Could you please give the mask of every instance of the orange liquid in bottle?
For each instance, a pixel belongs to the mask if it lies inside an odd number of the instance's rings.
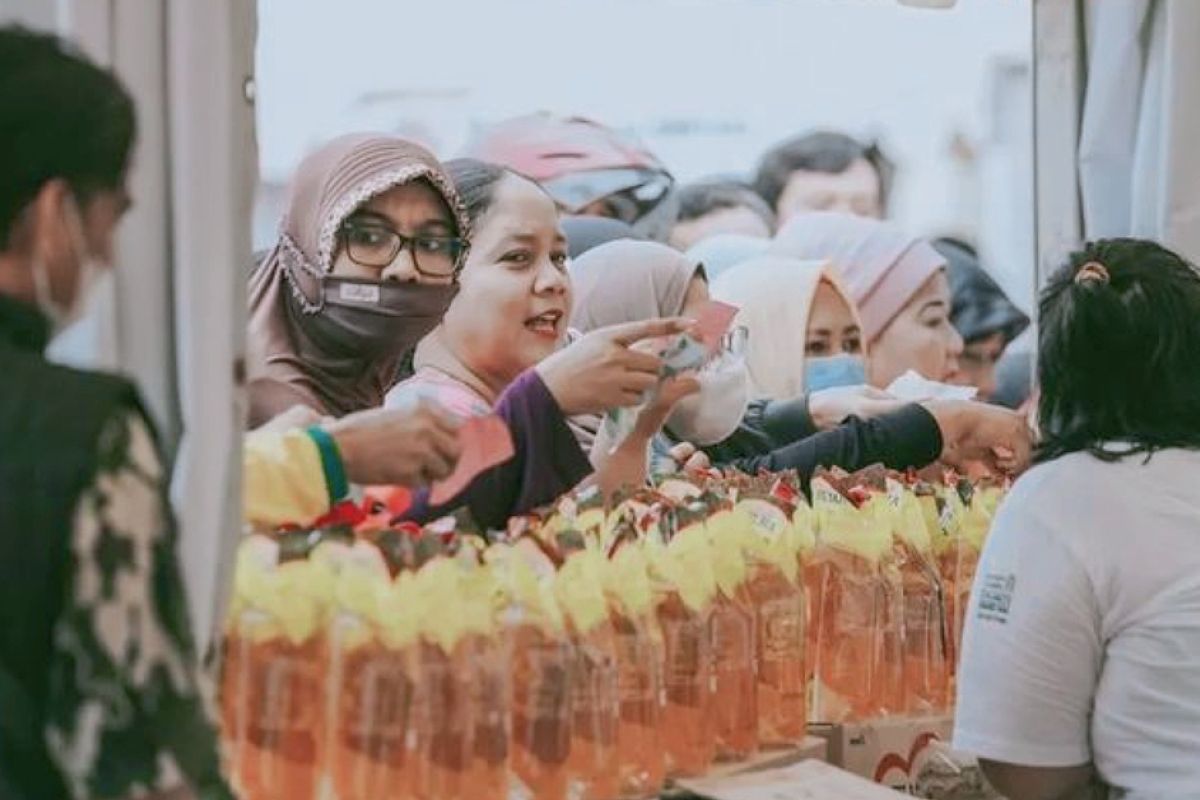
[[[572,653],[569,644],[563,639],[549,635],[534,625],[520,625],[514,629],[511,661],[512,709],[511,765],[516,795],[549,800],[566,798],[568,781],[567,763],[571,746],[571,701]]]
[[[876,588],[877,603],[878,637],[876,652],[876,662],[872,677],[872,687],[875,698],[875,709],[872,715],[881,716],[903,714],[908,707],[904,667],[905,643],[904,620],[905,608],[901,574],[894,564],[884,564],[877,573]]]
[[[616,769],[619,779],[619,795],[624,798],[643,798],[657,796],[665,780],[666,768],[660,737],[662,680],[661,676],[662,656],[661,641],[647,627],[652,621],[635,620],[614,612],[611,616],[615,635],[618,677],[618,693],[620,708],[616,744]]]
[[[613,765],[616,754],[617,723],[619,718],[617,658],[614,629],[606,620],[584,635],[574,637],[571,710],[572,715],[570,752],[567,769],[570,776],[570,797],[585,800],[612,800],[619,792],[619,776]]]
[[[324,637],[313,637],[299,644],[277,637],[260,640],[243,637],[238,658],[244,660],[244,708],[238,710],[239,742],[235,781],[240,790],[239,795],[250,800],[273,800],[284,797],[307,800],[316,796],[322,772],[322,745],[325,698],[326,647]]]
[[[718,592],[710,619],[710,635],[713,653],[715,681],[714,718],[717,759],[727,761],[745,760],[758,751],[758,713],[755,668],[755,624],[752,603],[744,586],[732,599]]]
[[[664,639],[664,661],[663,678],[666,697],[661,732],[670,775],[685,777],[701,776],[708,770],[715,759],[716,743],[713,709],[714,685],[713,661],[708,626],[709,609],[694,611],[685,606],[677,591],[669,590],[659,594],[656,611]]]
[[[915,552],[901,552],[902,561],[900,574],[903,583],[904,625],[904,679],[906,699],[905,711],[912,714],[931,714],[945,710],[948,700],[950,666],[947,649],[948,639],[944,598],[941,584],[931,566],[924,563]]]
[[[880,615],[883,597],[875,566],[859,556],[834,548],[824,548],[814,565],[817,583],[815,616],[816,620],[814,674],[814,722],[841,722],[870,718],[877,711],[882,690],[877,671],[881,656]]]
[[[391,649],[374,639],[334,654],[337,663],[334,671],[338,678],[333,719],[331,766],[333,784],[337,800],[372,800],[379,797],[403,799],[414,797],[412,759],[408,746],[415,686],[414,654],[411,649]]]
[[[231,625],[223,637],[221,656],[220,680],[218,693],[219,699],[220,729],[223,757],[227,763],[237,765],[241,722],[240,709],[246,701],[243,693],[246,682],[244,672],[243,643]]]
[[[980,552],[969,545],[961,542],[958,546],[954,602],[953,629],[955,654],[961,652],[961,647],[964,624],[970,597],[977,570]]]
[[[807,679],[804,587],[791,582],[776,565],[756,562],[752,567],[748,588],[754,610],[758,672],[757,680],[758,712],[757,738],[760,744],[768,746],[786,746],[802,742],[807,731]]]
[[[946,613],[946,622],[948,638],[948,653],[952,674],[956,671],[959,648],[958,631],[958,599],[960,592],[957,579],[958,565],[958,549],[956,545],[951,545],[937,557],[937,568],[942,584]]]
[[[464,639],[456,645],[452,653],[446,654],[439,646],[425,642],[419,643],[418,698],[420,713],[416,729],[417,751],[415,774],[416,795],[424,800],[450,800],[467,797],[464,790],[472,753],[470,643]]]
[[[818,633],[820,632],[823,618],[822,587],[826,568],[823,561],[810,554],[803,558],[800,566],[804,589],[805,617],[805,668],[806,682],[811,686],[814,680],[819,641]]]
[[[509,752],[509,690],[507,642],[501,637],[478,637],[474,642],[474,674],[471,697],[474,724],[473,751],[465,796],[471,798],[503,800],[507,795],[507,779]]]

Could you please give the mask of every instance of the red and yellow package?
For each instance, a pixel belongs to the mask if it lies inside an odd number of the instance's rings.
[[[567,767],[570,797],[588,800],[605,800],[616,796],[619,786],[618,773],[611,768],[616,752],[617,728],[619,716],[617,650],[615,631],[610,619],[604,589],[605,558],[596,546],[579,550],[569,555],[555,577],[555,596],[564,614],[572,647],[571,744]]]
[[[492,546],[485,556],[495,573],[504,598],[504,614],[509,646],[509,667],[511,687],[510,796],[533,797],[561,800],[568,796],[568,761],[571,745],[572,650],[554,591],[554,564],[539,545],[527,536],[510,545]]]
[[[666,768],[661,736],[664,697],[662,636],[654,611],[654,595],[648,572],[648,565],[641,544],[633,537],[619,545],[607,563],[605,590],[617,648],[619,718],[617,732],[615,769],[618,779],[620,796],[634,798],[656,796],[664,785]]]
[[[899,574],[903,593],[904,640],[903,644],[904,710],[911,714],[930,714],[945,711],[949,702],[951,661],[946,597],[933,554],[933,544],[918,499],[909,488],[898,480],[888,479],[888,500],[893,516],[893,546],[892,561]]]
[[[417,618],[413,612],[413,575],[402,571],[393,578],[379,549],[364,541],[354,546],[338,574],[335,593],[335,615],[331,623],[330,642],[334,697],[329,728],[330,771],[335,794],[340,798],[387,796],[401,798],[415,797],[414,771],[409,743],[415,717],[412,712],[417,680],[416,668]]]
[[[746,547],[748,576],[747,585],[755,620],[755,644],[757,665],[758,741],[765,746],[788,746],[804,740],[807,722],[806,607],[801,568],[802,536],[793,524],[784,502],[769,496],[742,497],[732,510],[737,526],[748,534]]]
[[[886,517],[869,508],[858,508],[825,478],[815,478],[811,487],[818,528],[811,573],[813,602],[814,648],[811,720],[823,722],[841,722],[866,719],[883,714],[894,690],[890,673],[899,669],[898,653],[893,667],[887,656],[899,639],[890,632],[899,624],[899,612],[893,608],[895,591],[890,587],[883,567],[892,547],[892,533]]]
[[[758,713],[756,671],[755,608],[749,585],[748,544],[753,533],[737,523],[739,519],[730,508],[716,510],[704,523],[709,539],[717,590],[714,598],[710,625],[715,677],[714,718],[718,760],[745,760],[758,751]]]
[[[241,797],[253,798],[316,798],[325,766],[325,699],[327,691],[328,652],[326,627],[332,604],[336,566],[328,548],[318,548],[286,561],[280,560],[281,546],[265,537],[251,536],[241,545],[235,575],[235,593],[227,633],[222,705],[226,719],[224,729],[233,754],[232,777]]]
[[[661,731],[669,774],[689,777],[703,775],[715,760],[716,746],[713,712],[714,682],[713,659],[709,626],[716,587],[708,539],[701,520],[684,525],[665,545],[656,544],[663,534],[647,536],[647,547],[654,587],[656,614],[664,640],[664,678],[665,700]]]

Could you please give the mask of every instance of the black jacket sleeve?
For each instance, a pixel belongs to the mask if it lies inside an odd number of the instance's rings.
[[[730,462],[738,459],[762,455],[818,433],[809,413],[807,395],[787,400],[773,400],[764,398],[751,401],[741,423],[735,432],[717,444],[702,448],[714,463]]]
[[[897,470],[923,467],[937,459],[943,448],[942,434],[935,419],[923,406],[912,404],[885,415],[869,420],[850,417],[839,427],[794,442],[761,455],[745,457],[715,463],[719,466],[733,467],[751,474],[764,470],[768,471],[797,470],[806,490],[812,475],[820,468],[838,467],[851,472],[879,463]]]

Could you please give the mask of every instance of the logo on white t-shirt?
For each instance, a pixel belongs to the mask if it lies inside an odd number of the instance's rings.
[[[977,619],[1006,623],[1011,605],[1015,588],[1016,576],[1012,574],[989,573],[983,577],[977,608]]]

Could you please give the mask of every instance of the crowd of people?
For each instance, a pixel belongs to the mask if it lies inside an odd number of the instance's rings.
[[[395,137],[366,133],[340,137],[316,149],[298,166],[277,241],[249,278],[248,423],[244,452],[247,522],[267,526],[312,520],[344,498],[352,484],[398,484],[414,490],[407,517],[423,523],[465,506],[479,526],[492,529],[587,482],[609,493],[682,469],[796,470],[803,486],[819,468],[921,468],[935,463],[1016,476],[1036,462],[1005,505],[979,574],[1018,591],[1001,614],[969,619],[960,688],[959,742],[978,754],[998,787],[1016,797],[1050,797],[1097,780],[1128,790],[1193,785],[1200,743],[1200,572],[1195,539],[1200,512],[1200,274],[1182,258],[1147,240],[1091,243],[1067,262],[1041,298],[1037,427],[1021,413],[987,402],[997,391],[996,366],[1007,345],[1029,325],[963,240],[924,238],[885,219],[893,166],[877,147],[829,130],[805,134],[769,150],[749,180],[716,178],[681,188],[657,156],[596,121],[537,114],[493,125],[451,161]],[[233,796],[222,778],[185,606],[155,430],[128,381],[47,363],[43,347],[80,310],[93,269],[112,262],[112,236],[129,202],[126,178],[136,143],[135,107],[118,81],[51,36],[0,29],[0,479],[0,793],[4,798],[166,796]],[[513,457],[478,474],[450,500],[434,501],[430,486],[455,470],[464,420],[495,413],[513,438]],[[667,376],[663,343],[688,334],[713,299],[737,308],[732,326],[706,365]]]

